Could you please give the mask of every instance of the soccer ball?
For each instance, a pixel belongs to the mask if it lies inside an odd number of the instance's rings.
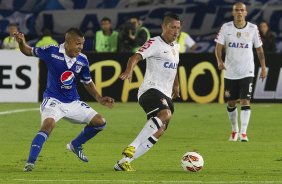
[[[203,158],[199,153],[195,152],[188,152],[184,154],[181,159],[181,164],[182,168],[186,171],[196,172],[200,171],[203,168],[204,162]]]

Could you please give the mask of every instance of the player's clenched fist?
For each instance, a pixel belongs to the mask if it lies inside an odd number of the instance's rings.
[[[225,64],[223,62],[219,62],[221,63],[218,63],[218,69],[221,70],[225,70],[226,68],[225,69]]]
[[[115,102],[113,98],[109,97],[105,96],[107,97],[102,97],[100,101],[101,104],[106,106],[110,108],[112,108],[113,107]]]

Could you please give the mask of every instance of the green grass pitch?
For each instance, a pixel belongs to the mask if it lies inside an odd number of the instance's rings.
[[[145,123],[146,115],[137,103],[117,103],[112,110],[95,103],[88,103],[106,118],[107,126],[105,130],[84,145],[84,151],[89,159],[89,163],[83,163],[73,153],[66,151],[66,144],[82,131],[83,125],[72,124],[65,120],[60,120],[53,132],[44,145],[33,172],[25,173],[22,170],[28,155],[31,142],[40,127],[40,118],[39,111],[16,112],[9,114],[3,114],[4,111],[11,111],[17,109],[30,109],[39,107],[38,103],[1,103],[0,108],[0,183],[6,184],[11,183],[68,183],[107,183],[111,184],[120,183],[207,183],[282,183],[282,161],[278,161],[282,156],[282,104],[252,104],[252,113],[248,131],[249,143],[229,142],[228,139],[231,132],[231,126],[228,120],[225,105],[221,104],[212,104],[176,103],[174,114],[167,131],[155,146],[147,153],[132,163],[133,167],[138,171],[130,173],[113,171],[113,166],[121,157],[121,152],[137,135]],[[199,173],[184,172],[180,165],[180,158],[186,151],[196,150],[202,154],[205,162],[204,169]]]

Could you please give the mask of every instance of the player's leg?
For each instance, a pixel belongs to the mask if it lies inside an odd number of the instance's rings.
[[[237,141],[238,137],[239,130],[238,123],[238,115],[237,104],[237,100],[239,97],[238,82],[237,80],[233,80],[225,79],[225,90],[224,97],[227,102],[227,111],[228,117],[231,123],[232,131],[231,135],[230,136],[229,141]]]
[[[136,155],[136,151],[138,152],[137,154],[139,158],[140,152],[139,154],[140,150],[147,150],[142,152],[144,152],[144,153],[150,149],[143,148],[143,147],[146,143],[150,148],[158,141],[158,138],[162,135],[157,134],[156,136],[155,133],[159,131],[159,129],[164,127],[163,123],[162,122],[157,116],[153,117],[148,120],[143,128],[133,142],[127,147],[123,150],[122,154],[124,155],[122,159],[118,161],[118,162],[115,166],[115,170],[119,171],[123,170],[128,171],[134,171],[134,170],[130,165],[129,163],[135,159],[134,156]],[[157,136],[159,137],[154,137]]]
[[[148,138],[143,141],[142,142],[136,150],[136,151],[133,158],[136,159],[143,155],[144,154],[148,151],[156,144],[158,140],[164,133],[168,126],[169,121],[171,118],[172,114],[170,110],[168,109],[164,109],[159,112],[158,112],[157,116],[163,123],[163,125],[152,135]],[[131,162],[132,160],[128,161]]]
[[[130,148],[135,148],[131,146],[130,146],[125,149],[123,153],[124,157],[119,161],[117,163],[114,167],[115,170],[118,171],[136,171],[131,167],[130,163],[134,160],[145,154],[148,151],[156,144],[158,140],[164,133],[168,125],[168,123],[171,117],[171,111],[167,109],[164,109],[159,112],[157,117],[164,122],[162,126],[157,129],[159,130],[156,131],[148,137],[147,135],[147,138],[143,137],[145,139],[141,140],[141,137],[138,138],[142,141],[141,142],[137,148],[138,149],[132,149],[135,151],[131,154],[133,155],[132,157],[128,157],[128,156],[124,154],[125,151]],[[142,130],[144,130],[145,126]],[[140,135],[141,134],[137,135],[140,136]]]
[[[247,142],[248,140],[247,134],[247,130],[251,114],[251,108],[250,101],[252,93],[253,77],[246,77],[248,78],[241,79],[240,82],[240,86],[241,92],[240,97],[241,109],[240,118],[241,122],[240,139],[243,142]]]
[[[104,129],[106,125],[106,121],[105,120],[100,114],[96,114],[91,120],[84,128],[80,134],[71,142],[73,146],[79,147],[80,146],[85,143],[90,139],[92,138],[97,134]]]
[[[26,164],[24,168],[24,171],[32,171],[34,167],[34,165],[41,150],[43,146],[44,142],[45,142],[55,126],[55,124],[59,119],[63,117],[63,113],[60,109],[60,102],[54,99],[50,98],[45,98],[47,99],[44,99],[41,105],[41,120],[42,122],[41,127],[39,131],[34,138],[31,144],[29,156]]]
[[[163,123],[161,119],[156,116],[155,116],[148,119],[143,128],[139,133],[137,137],[135,139],[128,147],[132,147],[135,150],[139,147],[142,142],[149,137],[159,130],[163,125]],[[127,156],[128,157],[132,158],[134,154],[134,151],[130,151],[130,149],[128,150],[124,150],[123,154]]]
[[[139,102],[142,107],[147,114],[147,118],[148,120],[143,128],[135,139],[123,152],[124,157],[115,165],[115,170],[120,170],[133,171],[129,163],[142,155],[152,148],[153,146],[163,134],[167,127],[169,121],[174,110],[173,106],[172,101],[159,91],[154,89],[151,89],[146,92],[140,97]]]
[[[82,123],[87,124],[78,136],[74,139],[68,144],[67,143],[67,148],[75,153],[82,161],[87,162],[89,162],[88,161],[87,157],[83,154],[82,149],[82,145],[95,136],[106,127],[106,122],[104,118],[93,109],[86,104],[86,103],[79,101],[76,102],[73,103],[75,103],[73,107],[71,107],[72,111],[66,116],[66,118],[74,122]]]
[[[164,124],[168,124],[169,121],[174,110],[174,108],[171,100],[162,93],[159,91],[155,89],[150,89],[142,95],[139,99],[139,103],[142,107],[143,109],[146,113],[147,117],[148,120],[139,134],[136,138],[129,146],[133,146],[137,149],[140,144],[142,143],[159,130]]]

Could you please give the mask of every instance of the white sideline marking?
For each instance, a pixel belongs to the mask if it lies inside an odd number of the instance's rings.
[[[236,184],[245,183],[249,184],[258,183],[265,183],[269,184],[282,183],[282,181],[198,181],[180,180],[164,180],[158,181],[140,180],[58,180],[52,179],[48,180],[44,180],[20,179],[12,179],[15,181],[35,182],[58,182],[77,182],[102,183],[113,183],[117,182],[126,183],[196,183],[215,184]],[[1,182],[1,178],[0,180]]]
[[[34,111],[39,110],[39,108],[31,108],[27,109],[18,109],[14,110],[4,111],[0,112],[0,115],[3,115],[17,113],[21,112]]]

